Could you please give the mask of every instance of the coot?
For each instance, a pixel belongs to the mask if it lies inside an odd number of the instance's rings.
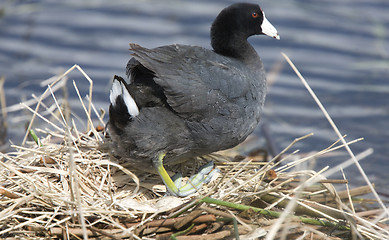
[[[129,84],[121,77],[115,75],[110,95],[109,120],[107,124],[107,131],[110,137],[112,155],[130,162],[139,168],[155,168],[170,192],[175,195],[184,196],[194,192],[205,179],[205,175],[210,171],[209,165],[193,178],[191,183],[181,187],[179,182],[172,182],[162,163],[186,160],[194,157],[233,147],[242,142],[257,126],[265,99],[266,91],[265,71],[261,59],[246,39],[251,36],[264,34],[279,39],[278,33],[266,18],[259,5],[246,3],[236,3],[222,10],[213,23],[211,29],[211,43],[213,50],[200,47],[177,44],[148,49],[135,44],[130,44],[133,57],[128,61],[127,70]]]

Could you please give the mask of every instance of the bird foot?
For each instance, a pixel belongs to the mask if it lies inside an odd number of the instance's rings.
[[[177,195],[180,196],[187,196],[194,193],[200,189],[201,189],[202,185],[210,182],[213,176],[219,171],[218,169],[214,169],[214,165],[212,161],[211,161],[200,168],[198,173],[190,177],[185,185],[181,185],[183,184],[182,179],[182,174],[180,173],[175,174],[172,178],[172,180],[174,184],[177,188],[178,190]]]
[[[204,183],[208,183],[212,178],[218,171],[218,169],[214,169],[214,165],[212,161],[208,163],[200,168],[198,173],[190,177],[185,185],[182,186],[182,175],[179,173],[173,176],[173,178],[170,177],[163,166],[163,159],[166,154],[159,154],[158,159],[157,168],[160,175],[167,188],[170,193],[176,196],[184,197],[194,193],[200,189]]]

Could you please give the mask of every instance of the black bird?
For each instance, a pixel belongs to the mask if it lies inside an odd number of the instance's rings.
[[[115,76],[110,94],[109,120],[107,124],[107,130],[110,137],[112,154],[127,161],[131,161],[136,167],[156,168],[169,191],[174,195],[185,196],[195,191],[197,186],[203,182],[210,168],[202,171],[192,183],[182,187],[170,178],[163,166],[163,162],[173,162],[198,156],[233,147],[242,142],[255,128],[259,122],[266,95],[266,82],[264,66],[259,56],[247,40],[250,36],[263,34],[279,39],[278,33],[266,18],[259,5],[246,3],[236,3],[222,10],[213,22],[211,29],[211,43],[213,50],[206,49],[201,47],[175,44],[148,49],[135,44],[130,44],[133,57],[128,61],[127,68],[128,84],[120,76]]]

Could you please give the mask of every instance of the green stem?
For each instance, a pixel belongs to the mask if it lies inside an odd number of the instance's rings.
[[[41,145],[39,139],[36,134],[34,130],[32,129],[30,129],[29,132],[30,135],[39,147],[43,146]]]
[[[233,208],[238,210],[245,211],[251,209],[255,212],[263,215],[270,216],[276,218],[280,217],[281,213],[279,212],[272,211],[245,205],[241,204],[238,204],[206,197],[200,200],[200,202],[202,202]],[[327,221],[314,219],[312,218],[308,218],[299,216],[289,215],[289,217],[291,217],[295,218],[299,220],[303,223],[322,226],[334,228],[341,230],[350,230],[350,227]]]
[[[177,238],[175,237],[182,235],[183,235],[189,232],[195,225],[193,223],[192,225],[188,227],[188,228],[182,231],[172,234],[170,237],[172,240],[177,240]]]

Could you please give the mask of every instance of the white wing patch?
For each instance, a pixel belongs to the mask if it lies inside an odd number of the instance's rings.
[[[130,94],[129,93],[125,86],[122,82],[115,80],[114,79],[112,87],[110,91],[110,101],[113,106],[117,105],[116,104],[116,99],[121,95],[127,108],[128,113],[133,117],[137,116],[139,114],[139,110],[134,100]]]

